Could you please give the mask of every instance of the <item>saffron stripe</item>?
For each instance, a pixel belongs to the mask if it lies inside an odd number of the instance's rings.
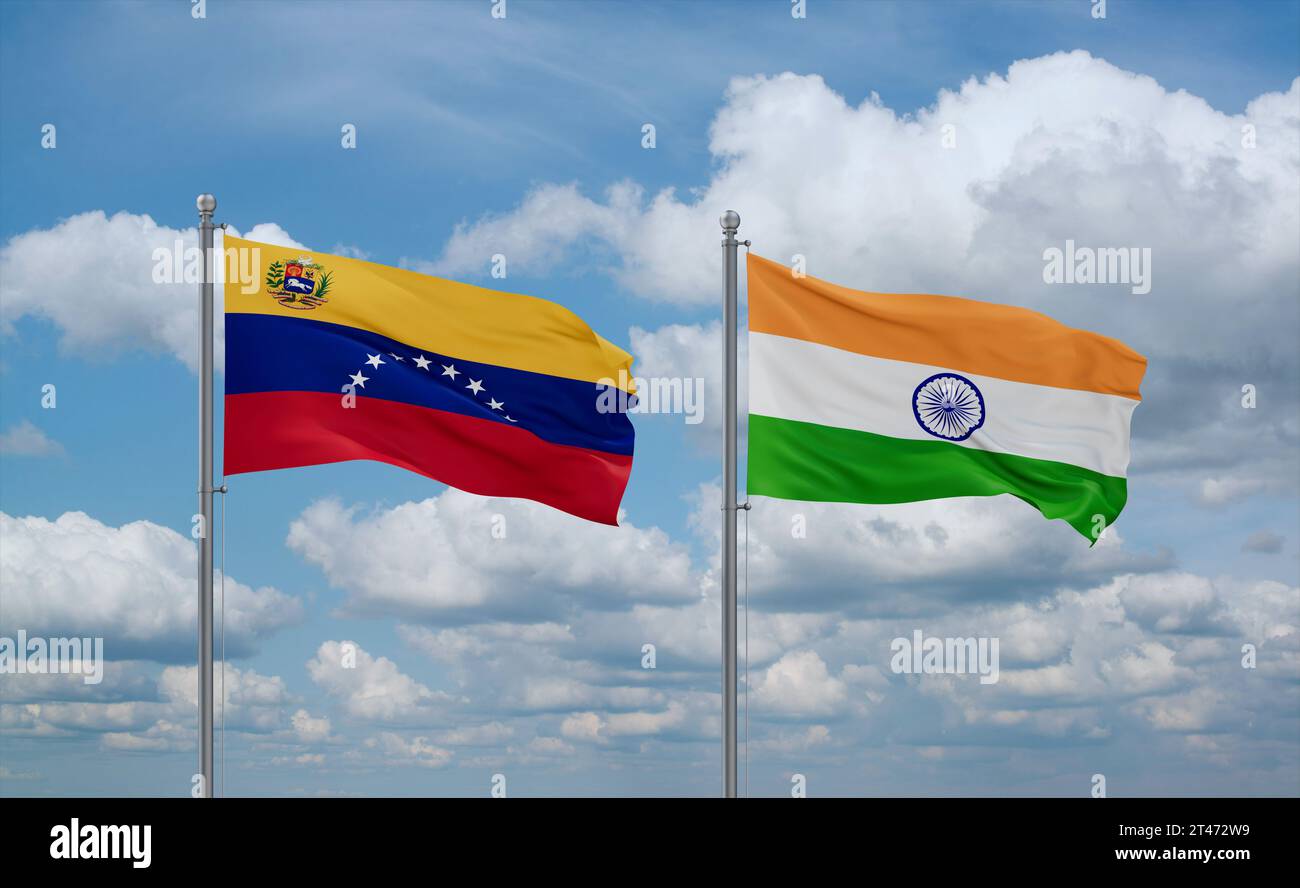
[[[1140,401],[1139,386],[1146,369],[1146,359],[1118,340],[1067,326],[1029,309],[949,296],[862,292],[808,277],[795,278],[791,269],[751,253],[747,261],[749,330],[809,341],[866,355],[935,366],[1017,382],[1096,392]]]

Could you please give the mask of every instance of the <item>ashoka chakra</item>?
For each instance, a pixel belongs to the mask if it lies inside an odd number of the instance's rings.
[[[985,406],[981,392],[971,380],[954,373],[941,373],[931,376],[919,384],[914,392],[912,402],[914,414],[920,427],[932,436],[951,441],[963,441],[984,424]]]

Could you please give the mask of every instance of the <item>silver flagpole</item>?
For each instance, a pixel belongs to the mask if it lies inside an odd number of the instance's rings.
[[[214,233],[213,214],[217,203],[213,194],[198,195],[196,205],[200,214],[200,244],[203,255],[203,272],[201,288],[199,423],[199,494],[203,531],[201,538],[198,571],[198,689],[200,764],[202,779],[202,797],[211,798],[213,794],[213,490],[213,351],[214,347],[213,248]]]
[[[722,571],[723,598],[722,603],[724,793],[727,798],[737,797],[737,573],[737,328],[738,322],[737,265],[739,214],[729,209],[719,218],[724,234],[724,367],[725,371],[724,394],[723,536]]]

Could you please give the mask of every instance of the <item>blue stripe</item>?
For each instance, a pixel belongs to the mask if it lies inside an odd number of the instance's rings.
[[[634,430],[626,413],[599,413],[596,399],[603,388],[593,383],[474,362],[420,350],[368,331],[309,319],[258,314],[232,313],[225,315],[226,370],[225,389],[226,395],[273,391],[306,391],[339,393],[359,371],[366,380],[354,390],[358,396],[397,401],[518,426],[549,442],[629,455],[633,454]],[[490,408],[489,397],[505,404],[499,411]],[[481,393],[468,388],[471,379],[482,383]],[[417,356],[430,361],[426,370],[416,365]],[[377,367],[367,362],[372,354],[383,362]]]

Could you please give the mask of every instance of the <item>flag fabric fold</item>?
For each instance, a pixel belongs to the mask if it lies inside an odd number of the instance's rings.
[[[1147,360],[1117,340],[1072,328],[1027,309],[946,296],[873,293],[853,290],[811,278],[751,253],[748,258],[750,400],[747,492],[795,500],[888,503],[963,496],[1015,495],[1049,518],[1061,518],[1094,542],[1126,505],[1131,415],[1138,403]]]
[[[256,289],[227,276],[225,288],[225,471],[226,475],[360,459],[382,461],[476,494],[532,499],[589,520],[614,525],[631,469],[635,434],[626,413],[602,411],[600,395],[608,385],[631,379],[631,355],[597,335],[576,315],[554,302],[465,284],[354,259],[226,237],[224,248],[258,255]]]

